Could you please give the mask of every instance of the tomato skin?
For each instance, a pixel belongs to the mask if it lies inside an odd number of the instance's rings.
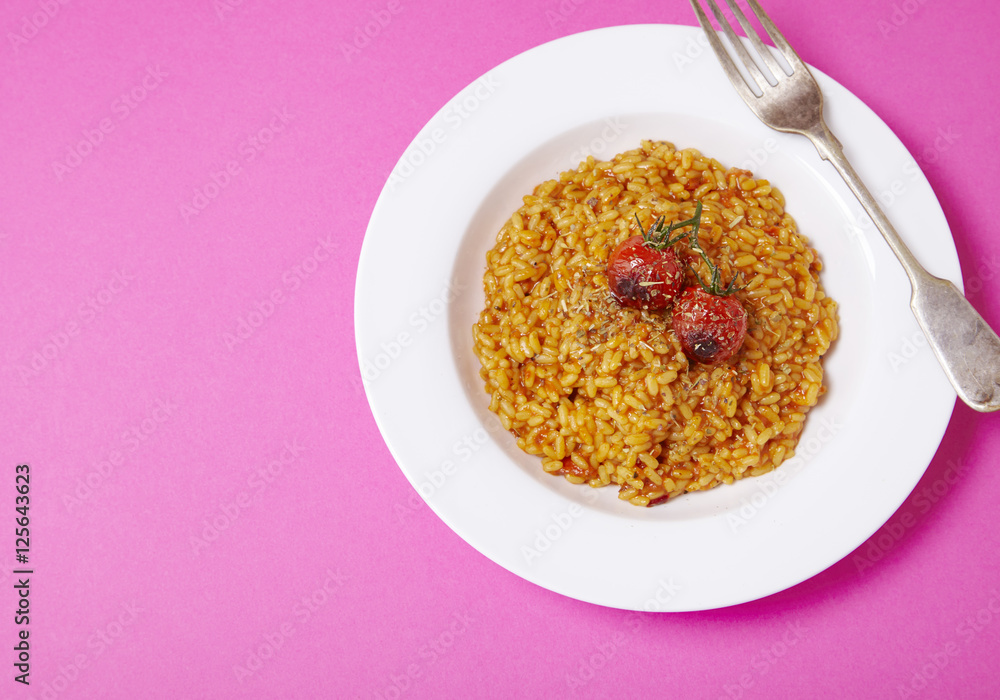
[[[719,296],[711,294],[700,287],[687,287],[678,297],[674,306],[672,323],[686,355],[691,359],[706,365],[720,364],[735,355],[742,345],[746,335],[748,313],[734,296]]]
[[[607,274],[610,289],[616,300],[624,306],[651,311],[663,310],[670,305],[683,284],[684,277],[682,264],[672,247],[659,250],[649,246],[641,235],[634,235],[618,245],[608,257]]]

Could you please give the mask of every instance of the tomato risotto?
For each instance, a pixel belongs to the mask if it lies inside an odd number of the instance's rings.
[[[821,262],[784,208],[784,198],[774,186],[744,170],[725,167],[693,149],[677,150],[670,142],[646,142],[605,162],[590,157],[576,169],[537,186],[501,229],[489,254],[484,279],[485,307],[473,329],[475,349],[492,410],[526,453],[539,456],[543,471],[592,487],[617,485],[620,498],[638,506],[651,506],[682,494],[769,472],[793,455],[807,413],[825,391],[821,359],[837,336],[837,306],[820,284]],[[609,284],[609,255],[626,244],[663,249],[672,261],[669,298],[648,305],[650,293],[664,283],[653,277]],[[722,323],[743,323],[735,344],[728,326],[726,359],[713,359],[712,323],[719,324],[719,314],[703,312],[704,303],[728,304]],[[700,297],[699,315],[680,312],[686,297]],[[679,336],[693,326],[702,348]],[[630,303],[622,289],[639,299]]]

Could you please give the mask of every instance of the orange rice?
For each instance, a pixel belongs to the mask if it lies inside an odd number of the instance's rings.
[[[544,471],[593,488],[617,484],[620,498],[641,507],[683,494],[770,472],[793,454],[808,411],[824,393],[822,359],[838,333],[836,303],[824,293],[819,277],[821,262],[784,208],[784,198],[776,188],[745,170],[729,169],[693,149],[677,150],[671,143],[643,141],[641,147],[600,162],[590,157],[575,170],[538,185],[498,233],[496,245],[488,252],[484,284],[486,305],[474,327],[474,344],[491,409],[525,452],[540,456]],[[691,218],[697,200],[703,203],[699,240],[727,281],[737,274],[743,288],[735,294],[749,314],[747,338],[738,354],[717,367],[694,363],[684,355],[667,313],[625,309],[611,297],[604,271],[609,252],[620,242],[646,228],[661,214],[669,222]],[[709,272],[701,260],[693,260],[693,270],[707,281]],[[676,247],[688,259],[686,240]]]

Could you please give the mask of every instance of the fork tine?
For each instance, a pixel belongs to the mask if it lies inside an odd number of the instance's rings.
[[[722,13],[715,0],[706,0],[720,26],[727,37],[733,49],[743,62],[747,72],[761,90],[770,85],[770,83],[759,68],[734,30],[729,22]]]
[[[793,72],[800,70],[811,76],[808,68],[761,7],[757,0],[747,0],[748,5],[775,45],[792,68]]]
[[[754,47],[756,51],[776,80],[782,75],[787,75],[784,69],[774,58],[769,48],[765,46],[755,28],[750,24],[742,10],[734,0],[725,0],[730,9]]]
[[[720,39],[701,6],[698,0],[688,0],[695,12],[699,22],[719,60],[721,66],[737,92],[747,104],[753,104],[758,97],[750,88],[742,74],[737,69],[725,46]]]

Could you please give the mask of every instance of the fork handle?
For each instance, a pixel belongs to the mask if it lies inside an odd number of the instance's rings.
[[[912,289],[910,306],[923,332],[959,397],[975,410],[986,412],[1000,410],[1000,339],[952,282],[930,275],[917,260],[899,236],[878,204],[843,153],[842,146],[822,121],[817,128],[804,133],[816,147],[821,157],[833,165],[859,200],[908,275]]]

